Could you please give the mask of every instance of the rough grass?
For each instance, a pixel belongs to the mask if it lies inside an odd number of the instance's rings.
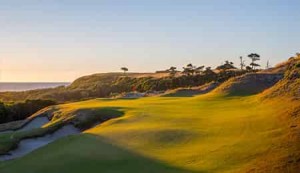
[[[292,106],[296,109],[298,102],[289,102],[284,99],[261,102],[256,96],[246,97],[224,97],[213,93],[201,96],[181,98],[153,97],[130,100],[122,99],[117,100],[109,99],[98,99],[82,102],[73,103],[60,106],[61,113],[56,117],[58,122],[74,110],[108,108],[121,108],[125,115],[89,129],[79,136],[64,138],[15,161],[4,162],[0,164],[0,172],[6,173],[23,172],[61,172],[68,173],[101,171],[109,173],[114,172],[197,172],[243,172],[254,171],[295,172],[298,164],[297,160],[300,160],[299,149],[300,144],[296,137],[286,138],[290,134],[297,135],[291,129],[291,123],[297,123],[290,119],[286,110]],[[294,162],[290,163],[288,158],[292,158]],[[283,169],[276,169],[278,166]]]
[[[222,84],[217,88],[214,91],[215,93],[222,94],[230,96],[247,96],[256,94],[260,93],[269,88],[273,86],[279,81],[283,78],[283,74],[279,73],[280,74],[266,73],[249,73],[251,74],[246,74],[241,76],[235,77],[232,78]]]
[[[295,59],[292,65],[291,63],[288,69],[285,73],[284,78],[280,81],[274,86],[262,94],[263,97],[271,99],[272,98],[284,97],[288,97],[292,98],[296,100],[299,100],[300,96],[300,68],[299,63],[300,65],[300,59]]]

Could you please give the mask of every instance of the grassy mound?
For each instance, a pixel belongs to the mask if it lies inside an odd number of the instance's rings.
[[[263,73],[284,73],[290,68],[288,67],[294,66],[292,65],[296,63],[294,62],[297,62],[300,58],[300,57],[296,56],[297,57],[292,57],[290,58],[286,61],[282,62],[278,64],[274,67],[264,70],[263,69]]]
[[[300,95],[300,58],[296,58],[292,60],[291,59],[284,76],[284,78],[273,87],[265,92],[263,96],[266,98],[283,97],[290,97],[294,99],[298,99],[299,101]]]
[[[208,93],[209,92],[218,86],[218,83],[216,82],[213,82],[206,84],[196,87],[184,88],[180,88],[168,91],[166,91],[166,93],[160,96],[165,97],[191,97],[196,95]]]
[[[280,74],[260,73],[254,73],[250,74],[247,74],[240,76],[232,78],[225,82],[221,85],[215,90],[216,93],[228,95],[233,96],[243,96],[257,94],[271,87],[277,83],[278,81],[282,79],[283,75],[279,73]]]
[[[92,172],[96,171],[107,172],[155,172],[249,172],[253,171],[278,172],[295,172],[299,170],[300,154],[299,141],[294,130],[298,130],[299,124],[294,124],[291,114],[295,114],[300,106],[298,102],[288,102],[278,99],[262,102],[256,97],[226,97],[213,94],[209,94],[193,97],[150,97],[133,100],[119,99],[99,99],[62,105],[59,114],[54,114],[53,122],[65,120],[64,115],[74,115],[75,110],[111,109],[115,108],[124,112],[124,116],[114,119],[93,127],[78,136],[64,138],[17,160],[0,163],[0,172],[58,172]],[[293,109],[293,113],[287,111]]]

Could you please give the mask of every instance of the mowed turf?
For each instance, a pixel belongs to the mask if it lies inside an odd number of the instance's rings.
[[[122,117],[111,120],[86,131],[82,134],[68,137],[62,139],[35,151],[25,157],[12,161],[0,163],[0,173],[7,173],[62,173],[97,172],[105,173],[140,172],[160,172],[164,173],[171,172],[243,172],[250,167],[255,169],[255,164],[260,157],[269,153],[271,148],[277,147],[285,137],[287,132],[286,123],[281,116],[289,103],[283,101],[261,102],[256,96],[246,97],[227,97],[219,95],[209,94],[195,97],[153,97],[137,99],[98,99],[62,105],[59,107],[63,111],[69,111],[73,109],[114,108],[121,109],[125,112]]]

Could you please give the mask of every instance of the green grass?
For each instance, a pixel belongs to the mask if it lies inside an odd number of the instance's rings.
[[[0,154],[5,154],[9,151],[17,147],[18,143],[23,139],[32,138],[43,136],[47,134],[52,133],[61,127],[69,123],[71,123],[76,127],[83,130],[90,128],[96,124],[100,122],[104,122],[114,118],[121,117],[124,113],[121,108],[117,107],[79,107],[81,106],[76,107],[56,106],[56,110],[51,109],[53,108],[46,109],[33,115],[31,118],[34,118],[34,116],[38,116],[50,110],[54,110],[51,111],[53,115],[52,120],[41,128],[38,128],[25,131],[16,131],[5,134],[0,135]],[[11,129],[19,128],[20,124],[13,124],[9,123]],[[25,121],[30,121],[26,119]]]
[[[286,108],[286,102],[260,102],[257,97],[226,97],[210,94],[196,97],[153,97],[131,100],[121,99],[117,100],[105,99],[98,99],[62,105],[59,108],[62,113],[58,119],[62,118],[75,110],[115,108],[121,109],[124,115],[118,118],[113,119],[86,131],[80,135],[65,138],[33,152],[23,158],[7,162],[0,163],[0,173],[28,172],[32,173],[47,172],[51,173],[62,172],[66,173],[87,172],[102,172],[106,173],[121,172],[236,172],[245,172],[249,167],[256,168],[253,164],[263,156],[269,156],[270,150],[274,148],[278,149],[281,142],[288,132],[285,121],[280,116]]]
[[[4,154],[17,147],[18,143],[23,139],[32,138],[43,136],[49,133],[56,131],[61,125],[62,124],[57,124],[56,126],[52,126],[47,128],[38,128],[30,130],[24,131],[19,131],[11,132],[4,134],[0,135],[0,154]]]
[[[89,134],[85,134],[78,136],[70,136],[49,145],[45,148],[40,149],[38,152],[33,152],[30,156],[25,156],[23,161],[11,161],[5,164],[7,165],[1,169],[1,173],[21,172],[24,173],[63,173],[70,172],[74,173],[91,172],[106,172],[113,173],[126,172],[130,173],[140,171],[147,173],[159,172],[170,173],[182,173],[186,172],[178,168],[177,169],[162,163],[139,155],[113,145],[107,142],[103,139],[101,137]],[[56,152],[49,152],[50,149]]]

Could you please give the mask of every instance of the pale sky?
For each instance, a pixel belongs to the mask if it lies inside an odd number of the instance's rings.
[[[153,0],[149,1],[133,0],[15,0],[0,1],[0,81],[28,82],[39,81],[49,82],[54,81],[71,81],[83,75],[102,72],[120,71],[120,67],[125,66],[131,71],[150,72],[167,68],[174,65],[180,68],[189,63],[200,65],[215,66],[228,59],[238,64],[239,56],[246,56],[250,53],[257,53],[261,55],[261,66],[265,66],[267,59],[273,65],[290,57],[300,50],[300,0]]]

